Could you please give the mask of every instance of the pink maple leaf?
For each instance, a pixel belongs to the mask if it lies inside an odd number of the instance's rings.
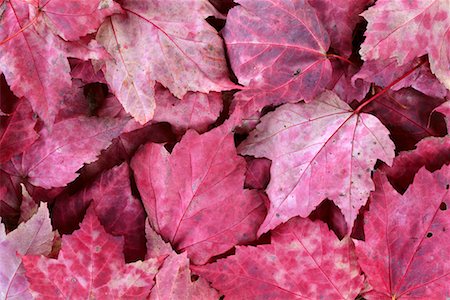
[[[143,200],[152,228],[176,249],[182,251],[187,251],[190,259],[198,263],[204,263],[211,257],[225,252],[237,244],[256,240],[256,231],[265,214],[265,207],[261,196],[257,191],[243,190],[245,167],[245,160],[237,155],[232,136],[222,126],[201,135],[192,130],[188,131],[170,154],[161,144],[147,144],[136,154],[131,163],[135,176],[137,185]]]
[[[209,16],[216,14],[216,9],[206,0],[197,1],[153,0],[135,1],[124,1],[123,5],[126,15],[114,15],[102,25],[97,33],[96,39],[102,44],[111,55],[112,59],[106,61],[105,72],[105,77],[111,88],[125,109],[129,113],[139,122],[143,124],[152,119],[155,108],[155,87],[156,81],[168,88],[179,99],[189,91],[207,92],[233,88],[234,86],[229,79],[221,40],[214,29],[204,19]]]
[[[373,289],[365,298],[370,299],[398,299],[409,298],[432,299],[443,299],[450,294],[449,285],[450,263],[445,258],[450,257],[449,237],[449,221],[447,208],[450,204],[448,185],[450,181],[450,168],[446,166],[432,174],[423,168],[416,174],[414,181],[404,195],[400,195],[392,188],[383,174],[378,172],[374,177],[376,189],[371,195],[370,209],[365,218],[365,241],[355,241],[357,254],[359,263]]]
[[[30,105],[26,99],[21,99],[12,113],[4,116],[0,116],[0,163],[4,163],[13,157],[14,155],[19,154],[24,151],[38,138],[38,134],[35,132],[34,127],[36,123],[36,119],[33,116],[33,112]]]
[[[79,174],[74,173],[86,163],[93,162],[102,149],[107,148],[113,138],[117,137],[121,132],[124,125],[124,121],[112,119],[89,118],[80,116],[76,118],[67,119],[55,124],[51,131],[46,130],[40,131],[40,138],[19,157],[12,162],[14,166],[22,177],[26,177],[31,184],[45,188],[58,187],[64,186],[75,179]]]
[[[115,236],[123,236],[124,240],[124,253],[127,261],[134,261],[145,256],[145,235],[144,237],[145,213],[142,205],[132,194],[130,184],[130,179],[129,168],[126,162],[122,164],[104,172],[89,186],[75,194],[70,196],[64,195],[58,198],[53,208],[53,225],[63,233],[68,233],[73,231],[78,225],[78,223],[82,218],[85,211],[91,202],[100,221],[107,232]]]
[[[425,0],[397,1],[381,0],[362,14],[369,23],[365,34],[366,38],[361,47],[360,53],[364,60],[371,60],[395,58],[400,65],[405,64],[422,55],[428,54],[432,71],[445,86],[450,89],[449,53],[450,37],[450,7],[447,0]]]
[[[0,296],[3,299],[33,299],[29,289],[29,284],[25,275],[25,271],[22,264],[21,255],[48,255],[52,248],[52,244],[54,236],[52,229],[48,210],[46,205],[41,205],[38,211],[27,222],[20,224],[18,228],[6,235],[3,224],[0,223]]]
[[[365,204],[374,186],[370,176],[377,159],[381,159],[390,165],[394,156],[394,146],[388,135],[387,129],[372,115],[355,113],[348,105],[331,92],[325,92],[311,103],[286,104],[263,117],[259,125],[239,147],[239,153],[272,159],[271,178],[267,191],[270,201],[270,206],[268,214],[258,233],[262,234],[294,216],[306,217],[326,198],[334,201],[344,215],[350,231],[359,209]]]
[[[269,299],[315,299],[318,295],[327,299],[354,299],[363,287],[363,278],[360,273],[351,239],[347,237],[340,241],[322,222],[315,222],[297,217],[291,220],[272,231],[272,241],[270,245],[248,246],[237,246],[236,254],[220,260],[215,263],[202,266],[193,266],[193,271],[210,281],[214,287],[224,294],[226,299],[257,299],[265,297]]]
[[[0,72],[4,73],[6,79],[12,90],[17,96],[28,98],[35,112],[50,126],[53,122],[59,107],[60,98],[70,89],[71,81],[69,64],[66,56],[86,56],[87,53],[76,44],[67,45],[59,38],[75,39],[95,30],[104,17],[120,11],[118,5],[112,1],[99,0],[86,2],[80,1],[65,1],[55,0],[47,1],[42,5],[37,1],[25,1],[13,0],[4,2],[5,7],[0,20]],[[101,3],[112,5],[108,8],[101,10]]]
[[[92,207],[90,207],[79,229],[71,235],[63,236],[61,250],[57,259],[52,259],[41,256],[24,256],[23,260],[32,293],[35,299],[87,299],[92,297],[100,299],[106,296],[114,299],[125,298],[144,298],[148,296],[153,285],[153,280],[158,268],[158,262],[152,259],[126,264],[122,253],[123,243],[122,238],[112,236],[106,233],[97,218]]]

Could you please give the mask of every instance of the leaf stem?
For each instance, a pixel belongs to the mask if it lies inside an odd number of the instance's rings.
[[[348,59],[339,55],[333,54],[327,54],[325,55],[329,58],[336,58],[341,60],[353,66],[357,66],[355,64]]]
[[[388,91],[395,85],[410,75],[417,69],[425,63],[425,60],[422,60],[420,63],[397,79],[392,82],[378,93],[370,98],[365,102],[358,107],[354,112],[355,114],[359,114],[363,108],[384,94]]]

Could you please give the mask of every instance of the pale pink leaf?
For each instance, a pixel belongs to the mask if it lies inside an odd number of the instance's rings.
[[[105,18],[113,14],[122,12],[120,5],[112,0],[93,0],[88,1],[74,0],[70,1],[60,0],[52,0],[45,3],[39,11],[43,20],[40,22],[45,22],[48,27],[56,34],[67,40],[76,40],[83,36],[96,31]]]
[[[216,31],[206,22],[205,18],[216,13],[214,8],[207,0],[174,1],[150,0],[143,1],[133,0],[124,2],[123,7],[127,15],[117,15],[113,16],[101,26],[97,34],[97,39],[107,50],[111,54],[113,59],[106,61],[105,77],[111,88],[128,113],[142,124],[152,119],[155,108],[155,82],[159,82],[169,89],[176,97],[181,98],[189,91],[194,91],[206,93],[230,88],[234,86],[229,79],[222,42]]]
[[[147,250],[146,259],[153,258],[157,258],[164,257],[164,258],[172,254],[173,250],[169,243],[164,242],[161,236],[156,233],[151,226],[147,219],[145,225],[145,230],[147,242],[146,247],[147,245]]]
[[[271,202],[268,215],[259,230],[259,234],[266,232],[292,217],[299,215],[306,218],[325,198],[332,200],[341,209],[350,231],[361,206],[365,204],[371,191],[374,187],[371,178],[371,173],[378,158],[391,165],[394,154],[394,146],[385,127],[372,115],[355,113],[348,105],[331,92],[325,92],[311,103],[286,104],[263,117],[261,123],[239,147],[240,153],[257,157],[265,157],[272,160],[271,171],[271,180],[266,191]]]
[[[198,132],[203,132],[207,131],[209,125],[213,124],[219,116],[223,106],[222,103],[222,98],[220,93],[212,92],[208,94],[200,93],[195,93],[189,92],[180,99],[175,97],[166,89],[159,85],[156,88],[156,105],[155,112],[152,122],[167,122],[171,124],[175,131],[179,132],[183,132],[188,129],[194,129]]]
[[[448,186],[450,182],[450,168],[446,166],[432,174],[423,168],[417,173],[413,183],[403,195],[398,194],[391,186],[384,175],[378,172],[374,177],[376,189],[371,195],[370,209],[365,218],[365,241],[355,241],[357,254],[359,263],[374,291],[366,298],[371,299],[444,299],[450,295],[449,277],[450,271],[450,263],[447,259],[450,255],[449,238],[449,226],[448,207],[450,203]]]
[[[29,285],[24,273],[25,271],[22,265],[21,255],[48,255],[52,248],[53,235],[48,210],[46,205],[41,205],[36,214],[31,217],[27,222],[20,224],[18,228],[6,235],[4,231],[3,224],[0,224],[0,299],[32,299],[29,289]]]
[[[113,138],[117,137],[121,132],[125,122],[119,120],[82,117],[78,117],[65,120],[55,124],[50,132],[46,130],[40,132],[41,136],[22,156],[20,164],[20,171],[23,175],[28,177],[28,181],[34,185],[47,188],[64,186],[75,179],[78,175],[76,171],[82,167],[84,163],[88,163],[94,161],[101,150],[107,148]]]
[[[272,231],[272,241],[270,245],[248,246],[237,246],[236,254],[204,266],[193,266],[193,271],[211,282],[214,287],[224,294],[226,299],[315,299],[319,298],[328,299],[354,299],[363,287],[363,277],[360,272],[351,240],[347,237],[340,241],[322,222],[315,222],[297,217],[291,220]]]
[[[170,256],[166,258],[161,268],[156,276],[156,282],[153,288],[149,300],[179,300],[177,299],[189,300],[199,299],[206,300],[213,300],[219,299],[219,295],[216,290],[210,287],[207,281],[201,277],[196,281],[192,282],[191,277],[191,273],[189,267],[189,260],[187,257],[186,253],[178,254],[173,252]]]
[[[368,21],[367,30],[365,34],[366,38],[361,47],[360,53],[364,60],[382,60],[395,58],[399,65],[403,65],[422,55],[428,54],[431,70],[446,87],[450,90],[450,72],[449,68],[450,60],[450,6],[447,0],[423,0],[401,1],[380,0],[361,15]]]
[[[122,253],[123,239],[114,237],[106,233],[97,218],[92,207],[88,210],[79,230],[62,238],[62,247],[57,260],[39,256],[24,256],[23,260],[28,280],[35,299],[87,299],[91,298],[102,299],[106,295],[112,299],[127,298],[142,299],[148,296],[151,288],[154,284],[153,280],[158,268],[158,263],[154,260],[140,261],[126,265]]]
[[[166,240],[170,242],[174,248],[180,251],[187,251],[189,258],[196,263],[205,263],[210,257],[223,253],[237,244],[250,242],[256,239],[256,231],[265,215],[265,209],[262,197],[257,191],[243,190],[245,167],[245,160],[237,155],[232,134],[226,131],[223,126],[201,135],[192,130],[188,131],[170,155],[162,145],[154,144],[147,144],[136,154],[131,163],[135,176],[136,182],[145,206],[151,226]]]

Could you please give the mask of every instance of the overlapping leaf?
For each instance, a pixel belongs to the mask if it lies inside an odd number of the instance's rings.
[[[211,91],[218,91],[233,87],[229,79],[221,40],[214,29],[205,21],[206,17],[217,14],[214,8],[207,0],[174,1],[148,0],[144,1],[136,0],[124,1],[123,5],[126,15],[117,15],[113,16],[101,26],[97,34],[97,39],[107,50],[111,54],[113,59],[106,61],[105,77],[111,88],[125,109],[129,113],[139,122],[143,124],[152,119],[155,108],[155,85],[157,81],[169,89],[179,99],[189,91],[195,91],[207,93]]]
[[[359,15],[367,6],[374,2],[373,0],[336,0],[332,1],[322,0],[309,0],[309,2],[315,9],[319,18],[329,34],[331,42],[331,46],[339,53],[347,57],[349,57],[352,51],[353,32],[357,23],[359,22],[361,17]]]
[[[210,287],[206,279],[200,278],[196,281],[192,282],[189,267],[189,260],[185,252],[179,255],[173,252],[166,260],[156,276],[156,282],[153,288],[149,299],[154,300],[176,300],[180,299],[191,300],[197,299],[214,300],[219,298],[217,291]]]
[[[372,115],[355,113],[350,107],[331,92],[325,92],[311,103],[286,104],[263,117],[261,123],[239,147],[239,153],[272,159],[271,178],[267,191],[271,203],[267,217],[259,231],[260,235],[292,217],[298,215],[306,217],[326,198],[334,201],[344,215],[350,231],[360,207],[366,203],[370,192],[374,187],[370,175],[378,158],[389,164],[394,156],[394,146],[388,135],[387,129]]]
[[[449,233],[450,220],[449,215],[450,196],[448,187],[450,183],[450,167],[444,167],[432,174],[423,168],[415,176],[414,182],[403,195],[398,194],[390,185],[387,180],[381,173],[377,173],[374,178],[376,189],[371,195],[370,210],[366,216],[365,229],[366,241],[356,241],[356,251],[359,263],[373,289],[365,298],[370,299],[399,299],[408,298],[431,299],[444,299],[450,295],[450,288],[448,284],[450,275],[450,263],[446,258],[450,256]]]
[[[194,267],[194,271],[212,282],[213,286],[225,295],[225,299],[258,299],[262,298],[275,299],[315,299],[318,295],[327,299],[354,299],[363,287],[363,278],[360,274],[354,251],[354,247],[350,239],[346,238],[341,241],[321,222],[312,222],[306,219],[294,218],[272,231],[272,243],[268,245],[260,245],[256,247],[237,246],[236,254],[209,265]]]
[[[389,129],[392,139],[396,145],[396,150],[409,150],[413,148],[415,144],[425,137],[432,136],[442,136],[446,134],[445,124],[441,118],[432,113],[434,109],[444,102],[444,99],[427,96],[411,88],[405,88],[395,92],[391,91],[365,106],[363,111],[374,115]]]
[[[420,141],[416,146],[414,150],[402,152],[395,158],[391,168],[383,164],[380,168],[386,175],[390,182],[399,192],[403,193],[413,181],[415,175],[421,168],[425,166],[427,170],[432,171],[439,169],[444,165],[450,165],[450,136],[446,136],[441,138],[433,137],[426,138]]]
[[[395,58],[400,65],[405,64],[422,55],[428,54],[432,71],[445,86],[450,90],[450,72],[448,67],[450,62],[450,6],[448,0],[425,0],[397,1],[381,0],[362,14],[368,21],[368,26],[365,34],[366,38],[360,50],[363,60],[370,60]]]
[[[102,19],[106,16],[119,11],[116,2],[105,0],[90,1],[81,5],[81,1],[48,1],[41,7],[38,2],[13,0],[3,2],[2,6],[4,10],[0,22],[0,72],[4,73],[6,79],[12,90],[17,96],[28,98],[34,110],[47,124],[51,125],[59,108],[60,99],[69,91],[71,83],[69,64],[66,57],[82,55],[80,46],[75,44],[67,45],[62,42],[57,34],[70,39],[75,39],[90,32],[95,31]],[[101,9],[103,4],[107,4],[111,6]]]
[[[44,130],[40,132],[40,137],[28,150],[24,152],[21,158],[17,158],[14,163],[17,170],[23,177],[27,177],[29,182],[34,185],[46,188],[65,186],[79,175],[74,173],[86,163],[94,161],[100,151],[108,146],[113,138],[117,137],[121,132],[124,125],[123,121],[111,119],[105,119],[80,117],[63,120],[54,125],[51,132]]]
[[[162,145],[154,144],[146,144],[134,157],[131,164],[135,175],[137,186],[142,197],[151,225],[165,240],[170,242],[175,249],[187,251],[190,259],[197,263],[204,263],[211,257],[225,252],[236,244],[249,242],[256,238],[256,231],[264,217],[265,209],[261,194],[257,192],[243,189],[245,168],[245,159],[236,155],[232,136],[223,126],[199,136],[195,131],[188,131],[179,144],[177,144],[170,155]]]
[[[29,291],[29,284],[25,276],[25,271],[22,265],[21,255],[48,255],[52,248],[53,235],[48,210],[46,205],[41,205],[37,213],[31,217],[31,219],[25,223],[23,223],[16,229],[8,234],[6,234],[3,224],[0,223],[0,295],[1,299],[33,299]]]
[[[145,219],[145,213],[141,203],[132,195],[130,184],[130,174],[128,165],[124,163],[119,166],[113,168],[102,173],[90,186],[71,196],[64,195],[58,198],[53,209],[53,225],[63,233],[68,233],[73,231],[81,220],[85,211],[91,202],[95,208],[96,214],[108,233],[118,236],[124,236],[124,253],[127,261],[133,261],[145,257],[145,237],[144,233]]]
[[[148,296],[151,288],[154,284],[153,280],[158,268],[158,262],[152,259],[126,264],[122,253],[123,243],[122,238],[115,238],[106,233],[97,218],[92,207],[87,212],[80,229],[69,236],[62,236],[62,248],[57,259],[52,259],[39,256],[25,256],[23,259],[27,277],[30,282],[31,289],[35,299],[75,299],[102,298],[106,295],[114,299],[127,298],[144,298]]]
[[[28,102],[24,98],[17,105],[13,113],[5,116],[0,116],[0,163],[3,163],[9,160],[13,156],[22,152],[28,148],[38,137],[37,133],[33,130],[37,120],[33,117],[33,112]]]

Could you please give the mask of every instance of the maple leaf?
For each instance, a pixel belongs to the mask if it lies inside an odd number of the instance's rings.
[[[450,136],[440,137],[431,137],[425,138],[418,143],[417,144],[414,150],[402,152],[395,158],[391,167],[384,165],[380,166],[380,168],[386,175],[391,183],[400,193],[404,193],[408,187],[413,181],[415,175],[424,165],[428,171],[434,171],[440,169],[445,164],[450,164]]]
[[[19,157],[13,163],[21,177],[26,177],[31,184],[45,188],[58,187],[64,186],[75,179],[79,174],[74,173],[86,163],[94,161],[101,150],[107,147],[111,142],[111,140],[119,135],[125,123],[121,120],[80,117],[65,120],[55,124],[54,125],[51,132],[44,130],[40,132],[40,138]]]
[[[212,282],[213,286],[225,295],[226,299],[257,299],[266,297],[272,299],[314,299],[319,295],[326,299],[354,299],[363,287],[363,278],[360,274],[352,242],[348,237],[340,241],[322,222],[315,222],[297,217],[278,227],[272,231],[272,241],[270,245],[260,245],[256,247],[237,246],[236,254],[204,266],[192,266],[193,271]]]
[[[359,208],[365,204],[373,187],[370,175],[378,158],[391,165],[394,155],[394,146],[388,135],[387,129],[372,115],[355,113],[348,105],[331,92],[325,92],[311,103],[286,104],[261,118],[261,123],[238,148],[241,154],[272,159],[271,180],[266,191],[271,202],[268,215],[257,234],[261,234],[294,216],[306,217],[326,198],[334,201],[344,214],[349,230],[353,227],[353,223],[358,213]]]
[[[143,124],[152,119],[155,108],[155,82],[159,82],[170,90],[176,97],[180,98],[190,91],[204,92],[217,91],[234,87],[229,78],[221,40],[216,31],[203,19],[216,13],[214,7],[206,0],[176,1],[145,0],[147,1],[128,0],[123,3],[123,8],[127,14],[113,16],[100,27],[96,38],[114,58],[106,61],[105,76],[112,90],[125,109],[129,113],[139,122]]]
[[[352,51],[353,32],[356,25],[360,20],[359,14],[364,11],[366,7],[374,2],[374,0],[335,0],[331,1],[325,0],[309,0],[310,5],[314,7],[321,22],[328,32],[331,40],[331,47],[348,58],[351,55]]]
[[[155,89],[156,100],[156,106],[152,122],[166,122],[170,123],[176,132],[183,132],[188,129],[194,129],[199,133],[207,131],[209,125],[215,122],[218,117],[223,107],[222,98],[220,93],[212,92],[208,94],[200,93],[194,93],[190,92],[183,96],[181,100],[175,97],[166,89],[159,85],[157,85]]]
[[[175,249],[187,251],[189,258],[196,263],[205,263],[210,257],[223,253],[239,243],[245,243],[256,239],[256,231],[266,213],[261,194],[257,192],[243,189],[245,168],[245,160],[237,155],[232,136],[223,126],[201,135],[192,130],[187,131],[180,143],[176,145],[171,154],[160,144],[147,144],[136,154],[131,163],[135,176],[136,182],[151,224],[155,231],[172,244]]]
[[[421,58],[413,60],[412,61],[401,66],[399,66],[394,58],[384,60],[370,60],[365,62],[357,73],[353,76],[352,80],[353,84],[361,84],[361,80],[367,83],[372,82],[382,87],[385,87],[411,69],[423,60]],[[444,98],[447,94],[447,90],[437,79],[431,72],[430,67],[428,63],[423,63],[420,67],[407,77],[391,87],[391,90],[399,90],[405,87],[412,87],[416,90],[432,97],[439,98]]]
[[[156,276],[156,282],[153,288],[149,299],[153,300],[162,299],[160,300],[173,299],[184,299],[188,300],[193,299],[219,299],[219,295],[216,290],[212,289],[204,278],[200,278],[196,281],[192,282],[189,267],[189,260],[186,253],[178,254],[174,253],[165,259],[163,265]]]
[[[33,299],[29,291],[29,285],[24,273],[25,273],[22,263],[21,255],[48,255],[52,248],[53,234],[47,207],[44,203],[36,213],[27,222],[20,224],[18,228],[6,235],[3,223],[0,223],[0,296],[3,299]]]
[[[364,60],[371,60],[395,58],[399,65],[403,65],[424,54],[428,54],[432,73],[450,90],[450,72],[448,66],[450,62],[450,19],[450,8],[448,0],[424,0],[400,1],[378,0],[374,6],[365,11],[362,15],[368,22],[367,30],[365,34],[366,38],[361,47],[360,53]]]
[[[84,55],[78,50],[72,49],[75,45],[65,45],[58,35],[52,34],[51,29],[63,37],[76,38],[96,29],[95,25],[99,23],[104,17],[117,11],[118,5],[114,4],[111,8],[98,12],[84,10],[99,6],[100,2],[113,4],[113,1],[90,1],[85,3],[81,1],[65,1],[57,0],[47,1],[42,7],[37,3],[26,1],[10,0],[3,3],[4,9],[0,23],[0,70],[4,75],[13,92],[18,96],[28,98],[35,112],[46,122],[51,125],[59,108],[60,97],[70,89],[71,82],[69,73],[70,69],[66,56]]]
[[[71,196],[63,195],[57,199],[52,212],[54,226],[63,233],[67,233],[71,232],[78,226],[78,222],[82,219],[84,213],[91,202],[95,209],[96,214],[107,232],[115,236],[124,236],[124,252],[126,261],[134,261],[144,257],[145,253],[145,238],[144,234],[145,218],[145,213],[142,205],[131,193],[129,168],[126,162],[122,164],[104,172],[89,186]]]
[[[40,256],[24,256],[23,261],[32,292],[35,299],[75,299],[102,298],[106,295],[114,299],[125,298],[143,298],[147,297],[153,284],[153,278],[157,272],[158,264],[155,260],[140,261],[129,264],[125,264],[122,252],[123,244],[122,238],[110,236],[103,228],[95,215],[93,207],[89,207],[79,230],[70,235],[63,236],[61,250],[57,259],[51,259]]]
[[[444,259],[450,255],[449,238],[449,221],[447,208],[450,204],[448,185],[450,181],[450,168],[446,166],[432,174],[423,168],[416,175],[414,181],[404,195],[400,195],[392,188],[383,174],[379,172],[373,177],[377,188],[371,195],[370,209],[365,218],[365,228],[366,238],[365,242],[356,240],[356,251],[359,263],[373,289],[368,295],[367,299],[401,299],[399,298],[443,299],[450,294],[449,285],[450,264]]]
[[[36,6],[37,9],[33,12],[40,14],[42,19],[42,22],[58,35],[67,40],[76,40],[85,35],[96,32],[96,31],[105,18],[113,14],[120,13],[122,12],[120,5],[111,0],[105,0],[83,1],[78,0],[69,2],[62,0],[51,0],[40,6]]]
[[[27,149],[38,137],[38,134],[33,130],[37,120],[33,117],[33,112],[29,103],[24,99],[22,99],[15,108],[14,112],[5,116],[0,116],[0,163],[4,163],[10,159],[15,155],[20,153]]]
[[[250,157],[246,157],[247,167],[246,175],[245,180],[245,186],[249,188],[256,189],[265,189],[270,181],[270,171],[271,161],[263,158],[257,159]]]
[[[240,5],[233,8],[229,11],[223,34],[230,59],[231,66],[240,83],[254,90],[258,94],[271,94],[270,98],[278,98],[262,101],[261,108],[273,101],[297,101],[303,98],[307,101],[312,100],[327,84],[331,76],[331,65],[325,54],[330,44],[329,37],[319,20],[314,9],[306,1],[296,0],[287,2],[278,0],[274,1],[265,0],[261,1],[242,0],[237,1]],[[274,34],[274,32],[283,32],[283,34]]]
[[[429,136],[442,136],[446,134],[445,125],[443,121],[431,114],[433,110],[445,101],[444,99],[430,97],[418,92],[411,88],[405,88],[395,92],[389,92],[373,101],[364,107],[363,111],[374,115],[389,129],[392,139],[396,145],[396,150],[408,150],[414,147],[414,145],[422,139]]]
[[[359,75],[360,68],[354,65],[350,65],[347,63],[343,63],[339,61],[332,61],[333,71],[332,78],[327,86],[327,89],[332,91],[338,95],[340,99],[341,99],[347,103],[351,104],[353,100],[360,101],[365,98],[370,88],[370,83],[366,81],[362,80],[355,80],[355,73]]]

